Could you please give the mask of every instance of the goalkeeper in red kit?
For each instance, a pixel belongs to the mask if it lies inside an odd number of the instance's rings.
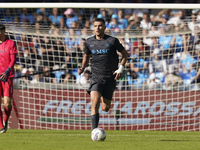
[[[9,116],[10,116],[12,108],[11,101],[13,93],[13,84],[14,70],[14,66],[16,62],[16,58],[17,50],[15,42],[9,39],[5,36],[5,26],[1,24],[0,25],[0,105],[1,103],[2,97],[4,97],[4,126],[3,123],[3,116],[1,108],[0,111],[0,133],[5,133],[7,130]]]

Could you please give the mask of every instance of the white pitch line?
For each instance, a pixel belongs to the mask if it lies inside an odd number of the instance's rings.
[[[115,135],[110,134],[106,136],[120,136],[124,137],[122,136],[126,137],[139,136],[154,137],[152,136],[159,137],[159,136],[162,137],[170,136],[181,137],[186,137],[190,136],[195,137],[200,137],[200,135],[186,135],[188,136],[184,135],[140,135],[136,134],[130,135],[119,135],[113,134]],[[90,136],[90,134],[43,134],[46,135],[58,135],[73,136]]]

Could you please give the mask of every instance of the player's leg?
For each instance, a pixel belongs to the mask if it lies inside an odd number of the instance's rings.
[[[97,91],[92,91],[90,92],[92,104],[91,105],[91,115],[92,129],[96,128],[98,127],[99,119],[99,110],[101,95],[102,94]]]
[[[98,127],[99,119],[99,111],[100,101],[102,94],[101,94],[103,90],[103,87],[101,83],[93,82],[91,79],[90,84],[90,86],[87,91],[88,93],[89,94],[90,94],[92,104],[91,105],[91,117],[92,129],[96,128]]]
[[[11,97],[8,97],[4,96],[4,113],[5,113],[4,117],[4,121],[5,123],[4,127],[7,131],[8,120],[10,116],[12,108],[11,101]]]
[[[91,94],[91,99],[92,103],[91,108],[91,115],[93,115],[99,113],[99,109],[100,103],[101,93],[100,93],[97,91],[91,91],[90,96]]]
[[[11,78],[9,78],[8,81],[3,83],[2,86],[4,89],[3,96],[4,94],[4,115],[5,113],[4,118],[4,120],[5,124],[3,130],[2,128],[1,133],[5,133],[7,130],[8,120],[10,116],[12,108],[11,102],[13,91],[13,83]]]
[[[3,129],[4,125],[3,127],[3,116],[1,108],[2,96],[0,96],[0,130]]]
[[[107,82],[104,86],[102,94],[103,97],[102,102],[102,110],[108,112],[110,110],[112,97],[115,89],[116,87],[116,81],[114,80],[109,80],[111,81],[107,81]]]
[[[3,89],[2,84],[3,82],[0,81],[0,130],[3,129],[4,125],[3,127],[3,116],[1,108],[1,105],[3,93]]]
[[[108,112],[110,110],[111,104],[111,100],[109,100],[103,97],[102,102],[102,106],[101,107],[103,111]]]

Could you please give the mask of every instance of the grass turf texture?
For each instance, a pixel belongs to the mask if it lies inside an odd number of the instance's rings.
[[[162,131],[106,131],[107,136],[105,142],[95,142],[91,141],[90,132],[92,131],[88,130],[28,130],[22,130],[10,129],[4,134],[0,134],[0,149],[3,150],[68,150],[128,150],[199,150],[200,146],[200,132],[184,132]]]

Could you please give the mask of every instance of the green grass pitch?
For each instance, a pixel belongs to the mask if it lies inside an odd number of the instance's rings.
[[[24,130],[10,129],[4,134],[0,134],[0,150],[200,150],[200,132],[184,132],[162,131],[106,131],[107,136],[105,142],[95,142],[91,141],[90,135],[91,131],[89,130]]]

